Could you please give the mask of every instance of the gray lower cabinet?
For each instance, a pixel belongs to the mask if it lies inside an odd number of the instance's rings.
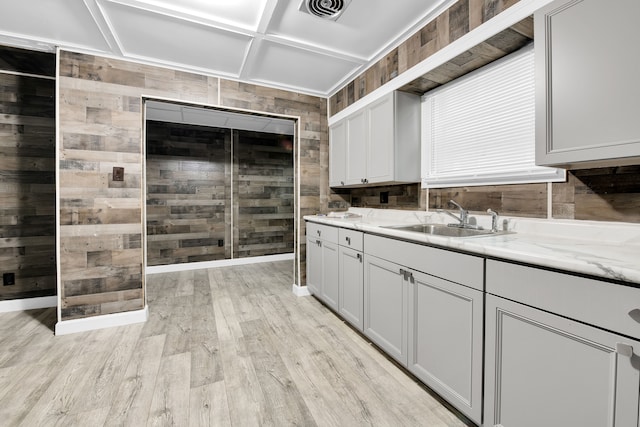
[[[376,344],[409,369],[412,373],[477,424],[482,422],[483,328],[483,282],[484,260],[478,257],[372,235],[365,235],[364,333]],[[454,278],[467,285],[454,282]]]
[[[408,340],[408,369],[426,384],[475,422],[480,424],[482,417],[483,321],[483,292],[423,273],[411,271],[408,316],[409,335]]]
[[[408,346],[407,338],[408,300],[409,283],[406,269],[399,265],[367,254],[364,271],[364,333],[390,356],[406,366]]]
[[[589,427],[637,427],[640,389],[640,342],[515,302],[491,295],[486,296],[485,425],[508,427],[572,426]]]
[[[310,293],[317,296],[322,286],[323,279],[322,274],[322,251],[320,239],[314,238],[307,236],[306,257],[307,281],[307,286]]]
[[[640,288],[495,260],[487,260],[486,265],[485,398],[485,425],[509,427],[566,426],[595,427],[638,427],[640,402],[640,320],[637,315],[640,310]]]
[[[363,331],[363,295],[364,275],[363,252],[346,247],[340,246],[339,251],[339,314],[346,320],[359,330]]]
[[[322,287],[318,295],[327,305],[335,311],[338,311],[339,307],[339,298],[338,251],[338,245],[328,241],[324,241],[321,243],[322,249],[322,274],[323,278],[322,283]]]
[[[320,299],[332,309],[338,312],[339,298],[338,252],[338,230],[334,227],[312,223],[307,223],[307,285],[311,293]]]

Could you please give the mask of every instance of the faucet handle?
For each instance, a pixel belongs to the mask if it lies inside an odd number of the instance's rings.
[[[499,230],[497,229],[498,217],[499,213],[492,210],[489,208],[488,210],[487,208],[487,213],[491,214],[492,218],[492,226],[491,230],[492,232],[496,232]]]

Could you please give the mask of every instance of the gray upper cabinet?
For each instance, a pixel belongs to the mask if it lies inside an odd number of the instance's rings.
[[[420,182],[420,100],[418,96],[401,92],[392,92],[355,112],[330,127],[330,187],[353,187],[408,182]]]
[[[347,123],[345,120],[338,123],[330,128],[329,138],[332,142],[331,145],[329,163],[329,185],[332,187],[345,185],[346,173],[346,157]]]
[[[345,170],[345,185],[362,184],[367,172],[365,154],[367,150],[367,138],[368,134],[367,127],[367,110],[361,110],[346,119],[347,130],[346,147]]]
[[[640,2],[636,0],[618,0],[614,2],[604,2],[600,0],[557,0],[535,13],[536,95],[536,163],[540,165],[571,167],[575,165],[586,167],[632,164],[640,162],[640,58],[638,51],[640,31],[637,21],[640,14]]]

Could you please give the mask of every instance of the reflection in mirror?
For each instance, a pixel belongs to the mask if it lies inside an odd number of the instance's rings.
[[[188,263],[226,260],[271,255],[290,254],[293,260],[295,227],[294,204],[294,120],[210,109],[157,101],[146,101],[146,250],[148,266],[168,266]]]

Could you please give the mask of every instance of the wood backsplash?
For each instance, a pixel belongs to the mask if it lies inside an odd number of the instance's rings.
[[[556,219],[570,219],[640,223],[640,166],[624,166],[616,167],[577,170],[567,171],[567,182],[552,184],[552,217]],[[449,200],[453,199],[472,212],[484,213],[489,207],[503,215],[539,218],[547,218],[548,184],[516,184],[509,185],[446,188],[442,189],[432,189],[428,191],[428,209],[453,209],[448,204]],[[427,207],[427,190],[420,190],[420,183],[385,187],[360,188],[347,190],[333,190],[329,206],[333,210],[344,210],[350,206],[378,208],[421,210]],[[389,204],[380,204],[380,192],[389,192]]]

